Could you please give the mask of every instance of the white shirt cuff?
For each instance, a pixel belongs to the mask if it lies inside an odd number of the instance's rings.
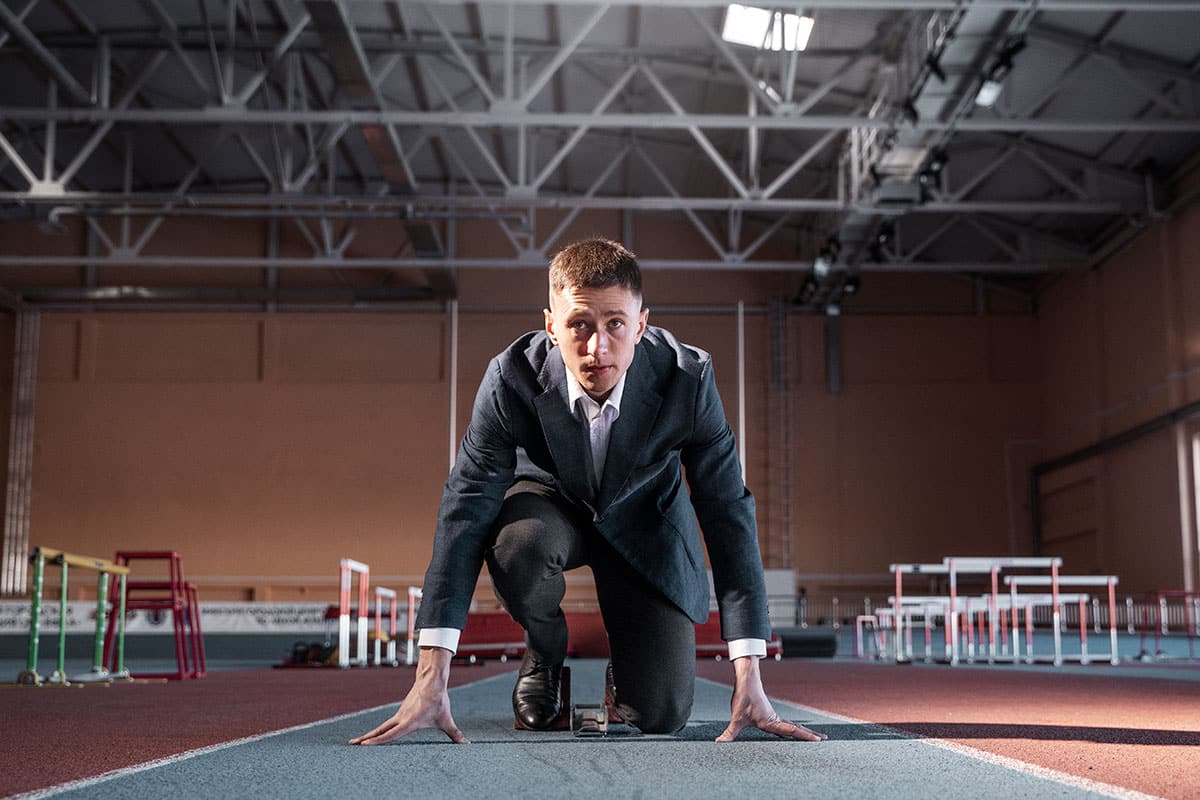
[[[424,628],[419,631],[418,647],[436,647],[448,650],[455,654],[458,647],[461,631],[453,628]]]
[[[752,638],[735,639],[728,642],[729,658],[731,661],[738,658],[749,656],[753,656],[766,657],[766,641],[762,639]]]

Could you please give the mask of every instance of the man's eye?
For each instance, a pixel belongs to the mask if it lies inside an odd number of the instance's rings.
[[[575,321],[571,323],[571,327],[576,330],[582,330],[587,327],[587,323],[583,321]]]
[[[620,320],[611,320],[608,325],[613,328],[619,328],[624,326],[624,322]]]

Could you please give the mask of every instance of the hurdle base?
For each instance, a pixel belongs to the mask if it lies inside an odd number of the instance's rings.
[[[94,666],[87,672],[68,677],[70,682],[85,683],[108,683],[112,681],[113,677],[105,667],[98,667]]]
[[[16,685],[31,686],[40,686],[44,683],[44,679],[34,670],[24,670],[18,674],[16,681]]]

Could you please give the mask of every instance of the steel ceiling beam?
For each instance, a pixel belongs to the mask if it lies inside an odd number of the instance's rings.
[[[19,15],[0,1],[0,23],[10,31],[12,35],[33,58],[39,64],[47,71],[51,78],[80,103],[90,106],[93,102],[90,91],[83,87],[66,68],[39,40],[24,24]]]
[[[888,215],[907,213],[977,213],[1011,215],[1054,214],[1106,215],[1144,211],[1143,205],[1133,207],[1116,200],[1080,201],[1049,201],[1033,200],[999,201],[933,200],[910,206],[877,205],[825,197],[749,198],[686,196],[602,196],[594,197],[542,195],[514,200],[494,195],[415,195],[405,196],[371,195],[225,194],[191,193],[185,201],[189,209],[229,207],[258,208],[268,217],[272,209],[310,208],[342,211],[396,209],[398,220],[407,215],[418,219],[424,209],[484,209],[489,210],[541,208],[628,209],[651,211],[681,211],[685,210],[782,212],[797,211],[831,212],[853,210]],[[23,192],[4,191],[0,193],[0,202],[70,207],[73,213],[88,206],[155,205],[154,209],[141,212],[149,215],[181,204],[178,196],[162,193],[68,192],[48,198]]]
[[[854,115],[763,116],[751,118],[738,114],[610,113],[598,115],[576,112],[353,110],[271,110],[230,107],[193,109],[71,108],[0,107],[0,119],[97,124],[246,125],[391,125],[452,128],[513,127],[573,128],[585,125],[594,128],[701,130],[744,130],[750,127],[773,130],[890,129],[896,126],[893,120]],[[970,118],[951,123],[930,119],[899,127],[927,131],[1045,132],[1103,133],[1131,132],[1200,133],[1200,118],[1084,119],[1056,119]]]
[[[98,268],[118,266],[158,269],[258,269],[270,267],[293,269],[427,269],[433,266],[461,269],[545,269],[546,259],[534,250],[525,254],[504,258],[476,258],[448,257],[437,259],[406,257],[402,258],[286,257],[270,258],[258,256],[223,257],[111,255],[102,257],[74,256],[0,256],[0,268],[16,267],[35,268],[94,266]],[[1043,261],[1004,262],[863,262],[858,269],[870,272],[971,272],[1024,274],[1081,270],[1086,264],[1078,261],[1047,260]],[[689,259],[638,259],[642,270],[698,270],[806,272],[812,268],[811,259],[771,260],[742,260],[733,257],[719,260]]]
[[[1040,0],[1036,4],[1039,10],[1052,11],[1109,12],[1113,11],[1164,12],[1187,12],[1200,10],[1200,0],[1076,0]],[[808,9],[829,8],[888,10],[954,10],[962,7],[964,0],[804,0],[803,7]],[[608,5],[666,8],[726,8],[729,0],[613,0]],[[969,5],[1010,10],[1024,10],[1030,8],[1031,0],[971,0]],[[555,0],[559,6],[596,6],[595,0]],[[508,6],[514,0],[474,0],[474,4],[480,6]],[[427,5],[461,6],[463,0],[425,0]],[[350,0],[356,3],[379,3],[381,0]]]

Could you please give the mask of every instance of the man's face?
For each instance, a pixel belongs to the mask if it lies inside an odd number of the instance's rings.
[[[553,342],[559,346],[567,370],[576,378],[588,395],[600,402],[604,401],[631,364],[636,346],[644,333],[649,311],[641,308],[641,298],[626,288],[614,286],[605,288],[586,288],[570,287],[550,296],[551,308],[544,311],[546,330]]]

